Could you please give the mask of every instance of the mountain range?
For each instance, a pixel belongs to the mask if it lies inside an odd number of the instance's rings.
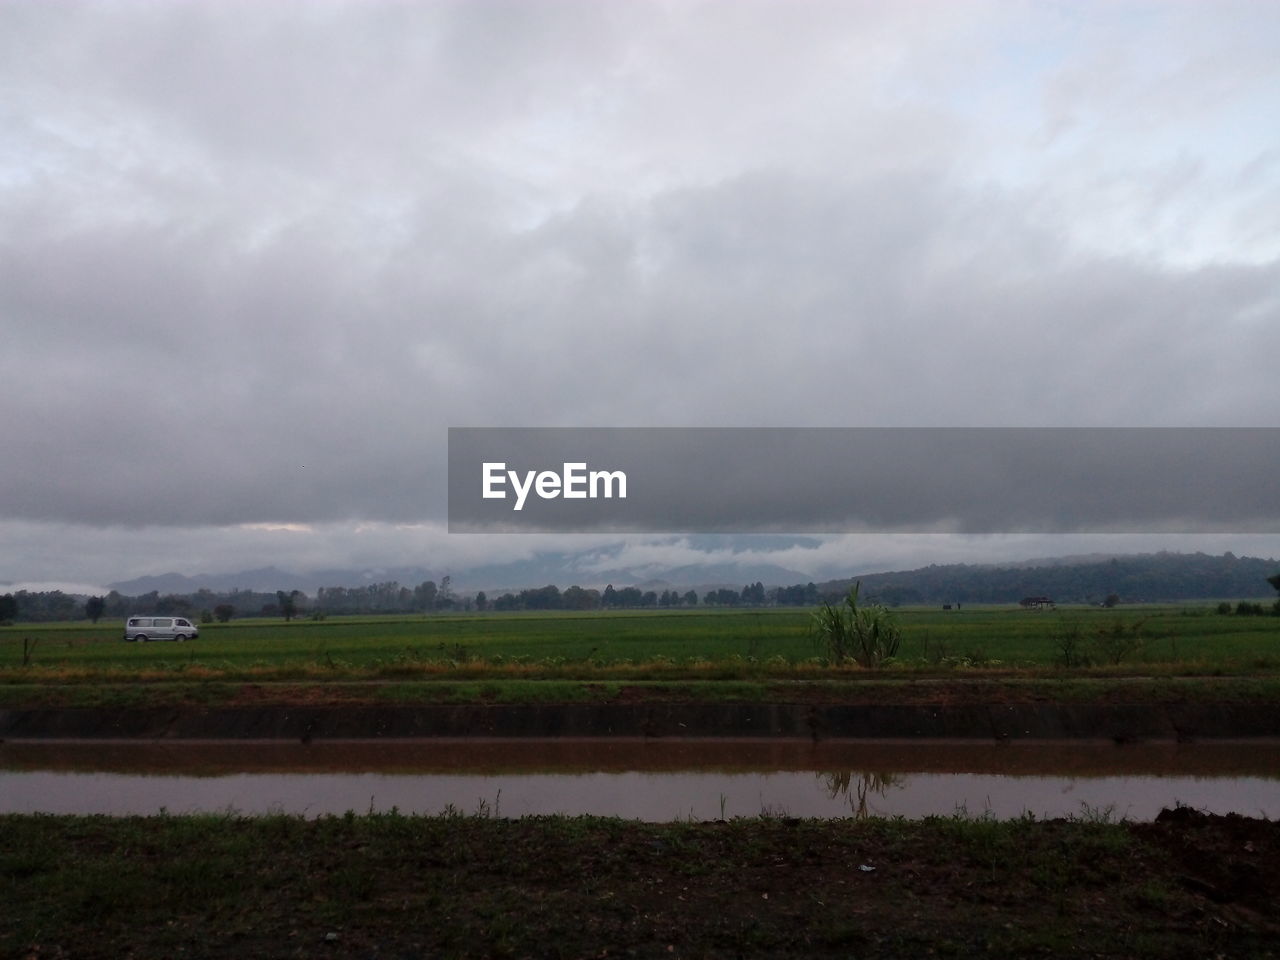
[[[1236,556],[1161,552],[1107,557],[1060,558],[1016,565],[933,565],[908,571],[871,574],[826,582],[820,586],[823,593],[841,593],[855,582],[861,582],[861,595],[892,604],[977,603],[1012,603],[1026,597],[1047,597],[1061,603],[1100,602],[1112,594],[1125,603],[1276,597],[1267,578],[1280,572],[1280,560]]]
[[[1126,602],[1165,601],[1212,598],[1258,598],[1272,595],[1266,578],[1280,572],[1280,560],[1259,558],[1163,552],[1152,554],[1074,556],[1001,564],[939,564],[903,571],[860,573],[818,584],[823,593],[841,593],[856,581],[862,583],[863,596],[901,604],[1015,602],[1025,596],[1048,596],[1060,602],[1092,602],[1114,593]],[[770,564],[693,564],[655,570],[609,569],[584,572],[569,554],[538,557],[534,560],[469,569],[452,581],[456,591],[473,592],[482,588],[492,596],[553,583],[559,586],[637,586],[646,590],[736,588],[759,581],[767,587],[808,583],[812,578],[801,572]],[[447,572],[422,566],[323,570],[303,574],[267,567],[227,574],[187,576],[176,573],[136,578],[107,585],[128,597],[151,593],[189,595],[201,589],[223,592],[237,589],[268,592],[296,589],[313,596],[319,587],[353,587],[392,581],[411,587],[428,580],[439,582]]]

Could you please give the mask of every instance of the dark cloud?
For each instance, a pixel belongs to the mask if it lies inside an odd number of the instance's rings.
[[[1270,388],[1276,326],[1256,321],[1276,310],[1276,265],[1210,267],[1176,274],[1123,260],[1071,257],[990,198],[986,210],[1026,243],[984,250],[988,227],[969,218],[970,197],[944,185],[902,176],[858,184],[760,174],[702,190],[685,189],[624,210],[585,205],[523,234],[513,231],[477,235],[466,259],[418,233],[380,259],[348,254],[340,234],[293,229],[246,251],[228,228],[183,235],[152,227],[9,244],[0,308],[23,321],[4,387],[21,416],[7,438],[11,455],[0,468],[10,516],[109,523],[222,523],[366,518],[408,522],[442,517],[443,429],[450,425],[829,425],[908,424],[1261,425],[1268,414],[1253,402]]]
[[[0,519],[109,528],[275,523],[443,523],[448,426],[1272,425],[1280,300],[1280,252],[1265,225],[1280,216],[1275,137],[1231,105],[1274,106],[1275,68],[1262,54],[1276,17],[1248,4],[1227,15],[1186,10],[1137,25],[1127,4],[1092,9],[1099,22],[1043,29],[1072,14],[975,2],[919,13],[878,4],[814,4],[799,18],[783,4],[437,3],[6,5],[0,13],[0,70],[6,143],[0,155],[0,402],[7,414]],[[1138,31],[1160,66],[1114,65]],[[1160,78],[1173,96],[1199,83],[1203,96],[1163,101]],[[1142,137],[1123,133],[1140,111]]]

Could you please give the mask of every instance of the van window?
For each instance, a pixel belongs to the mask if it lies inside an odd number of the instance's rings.
[[[191,623],[185,619],[179,618],[175,620],[175,626],[186,627],[190,627]]]
[[[154,621],[154,627],[161,628],[172,626],[172,618],[156,618]]]
[[[148,627],[152,626],[152,622],[151,618],[134,618],[129,621],[129,625],[132,627]]]

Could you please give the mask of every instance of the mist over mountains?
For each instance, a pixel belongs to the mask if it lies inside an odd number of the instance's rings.
[[[317,589],[324,587],[356,587],[371,583],[393,581],[408,585],[420,583],[426,580],[439,580],[445,573],[418,566],[354,569],[333,569],[304,573],[285,571],[273,566],[268,566],[231,573],[188,576],[174,572],[109,583],[107,587],[122,594],[135,596],[153,592],[164,594],[191,594],[203,589],[215,592],[239,590],[266,592],[299,590],[313,596]]]
[[[1126,602],[1268,597],[1272,591],[1265,578],[1280,571],[1280,561],[1270,558],[1160,552],[1152,554],[1074,556],[995,564],[945,564],[900,571],[864,572],[818,583],[823,593],[838,593],[860,580],[864,595],[892,604],[973,603],[1016,602],[1027,595],[1049,596],[1060,602],[1096,602],[1113,593]],[[637,586],[643,589],[736,587],[760,581],[767,587],[805,583],[814,579],[802,572],[771,564],[689,564],[667,568],[582,570],[573,554],[550,554],[526,561],[474,568],[451,575],[455,591],[487,590],[491,595],[549,584],[565,587]],[[107,585],[123,595],[192,594],[199,590],[301,591],[313,596],[320,587],[356,587],[393,581],[410,587],[428,580],[439,581],[451,571],[423,566],[335,569],[296,574],[272,566],[226,574],[188,576],[176,573],[136,578]]]
[[[374,567],[354,569],[329,569],[299,574],[272,566],[224,574],[202,574],[191,576],[175,573],[141,577],[107,584],[108,588],[125,595],[140,595],[154,591],[163,594],[191,594],[203,588],[216,592],[240,589],[254,591],[299,590],[311,596],[321,587],[355,587],[390,581],[410,586],[429,580],[438,581],[450,574],[455,589],[465,591],[484,590],[492,594],[553,584],[602,588],[611,583],[616,586],[667,586],[671,587],[736,586],[758,581],[770,584],[791,584],[814,579],[806,573],[771,564],[687,564],[659,570],[621,567],[586,572],[576,564],[574,555],[554,554],[531,560],[484,566],[453,572],[449,569],[420,566]]]

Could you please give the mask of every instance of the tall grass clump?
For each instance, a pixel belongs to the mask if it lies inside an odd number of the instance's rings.
[[[888,665],[896,656],[901,640],[901,630],[888,610],[880,604],[859,605],[860,580],[851,588],[842,603],[835,605],[827,602],[814,614],[812,623],[814,634],[834,664],[841,665],[848,659],[852,659],[865,668],[874,669]]]

